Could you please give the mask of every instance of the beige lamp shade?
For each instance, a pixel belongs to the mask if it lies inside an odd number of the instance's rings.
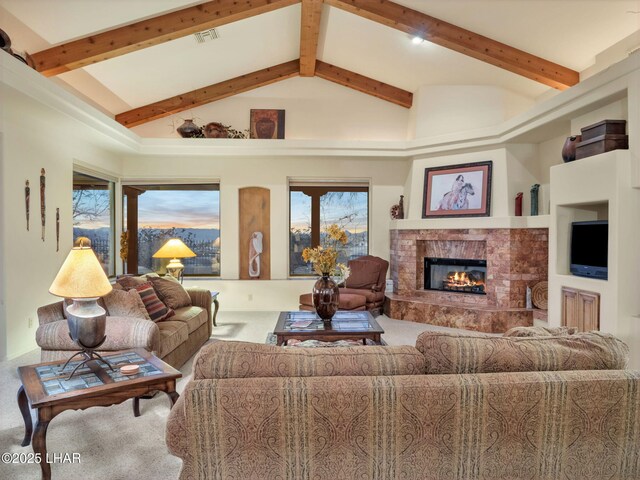
[[[177,258],[185,258],[196,257],[196,254],[179,239],[178,238],[174,238],[169,240],[154,254],[153,253],[153,258],[168,258],[172,259]]]
[[[49,290],[50,293],[57,296],[69,298],[92,298],[104,296],[113,289],[100,263],[93,250],[88,247],[74,247],[71,250],[53,282]]]

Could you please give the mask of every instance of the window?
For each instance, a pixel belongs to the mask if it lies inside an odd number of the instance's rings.
[[[310,275],[314,274],[312,266],[303,261],[301,255],[304,248],[324,243],[326,228],[334,223],[346,230],[349,241],[343,250],[339,252],[338,262],[344,262],[368,254],[368,187],[362,184],[348,185],[328,185],[290,184],[290,238],[289,255],[290,275]]]
[[[129,185],[123,187],[123,208],[128,236],[125,271],[131,273],[163,272],[168,260],[152,258],[153,254],[170,238],[179,238],[195,253],[197,257],[180,259],[185,266],[184,275],[220,275],[220,258],[219,185],[213,184],[191,185]],[[132,242],[132,236],[138,240]]]
[[[73,195],[72,200],[73,234],[74,243],[78,237],[86,237],[90,239],[94,251],[108,276],[115,276],[114,239],[114,183],[110,181],[79,173],[73,172]]]

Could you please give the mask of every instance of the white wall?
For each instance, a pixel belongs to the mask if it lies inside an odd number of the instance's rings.
[[[1,341],[6,343],[6,354],[10,359],[35,348],[35,331],[38,323],[35,309],[58,299],[47,293],[50,285],[72,245],[72,174],[74,161],[94,166],[99,169],[118,172],[122,165],[117,156],[98,147],[95,133],[88,127],[60,113],[5,85],[0,83],[0,95],[3,111],[0,133],[4,136],[2,163],[2,186],[0,193],[2,200],[2,271],[4,289],[0,291],[5,311],[6,334]],[[46,169],[46,222],[45,241],[41,241],[39,178],[41,167]],[[26,230],[24,191],[26,178],[31,182],[31,208],[30,231]],[[60,251],[56,253],[55,211],[58,206],[61,216]]]
[[[583,114],[572,119],[571,124],[571,131],[573,135],[581,133],[581,129],[585,127],[599,122],[606,119],[613,120],[628,120],[628,99],[624,98]]]
[[[414,95],[414,99],[409,126],[409,138],[426,138],[451,133],[458,133],[481,128],[498,125],[520,113],[526,111],[534,104],[533,100],[498,87],[474,85],[424,85]]]
[[[316,77],[309,78],[295,77],[280,82],[144,124],[132,129],[142,137],[180,137],[175,130],[186,118],[194,118],[197,125],[204,125],[210,122],[219,122],[241,131],[249,129],[250,109],[285,109],[285,139],[406,140],[409,115],[409,109],[391,103]]]
[[[191,282],[220,292],[227,309],[256,310],[291,308],[296,305],[299,294],[309,292],[312,284],[309,280],[289,280],[288,269],[289,234],[288,216],[289,208],[288,183],[290,178],[298,180],[364,180],[370,182],[369,253],[374,255],[389,259],[389,239],[390,207],[398,202],[408,171],[408,160],[375,158],[327,158],[305,157],[283,158],[249,158],[148,156],[124,158],[123,177],[129,180],[135,179],[144,180],[199,179],[220,181],[221,261],[221,280],[199,279]],[[239,249],[238,245],[239,225],[238,188],[257,185],[270,189],[271,215],[271,281],[239,281]],[[177,164],[180,176],[176,178]]]

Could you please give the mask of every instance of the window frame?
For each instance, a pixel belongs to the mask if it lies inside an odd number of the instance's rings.
[[[116,185],[117,181],[112,177],[97,172],[86,170],[78,166],[74,165],[72,172],[72,196],[76,186],[75,178],[76,174],[90,179],[94,179],[99,182],[106,182],[108,187],[104,190],[109,190],[109,217],[110,221],[109,230],[109,258],[110,256],[109,268],[110,272],[105,272],[110,279],[117,277],[116,252]],[[76,227],[73,224],[73,211],[72,214],[72,230]],[[75,236],[72,231],[72,237],[75,242]],[[94,190],[103,190],[97,188]]]
[[[370,185],[364,185],[364,182],[354,182],[353,186],[349,186],[347,182],[336,182],[336,186],[328,182],[296,182],[290,181],[288,188],[288,204],[289,202],[288,228],[288,276],[291,278],[309,278],[317,275],[310,273],[296,274],[291,272],[291,192],[301,192],[306,195],[311,197],[311,242],[310,247],[313,248],[320,244],[321,223],[320,212],[320,200],[323,195],[330,192],[367,192],[367,256],[370,250],[370,218],[371,190]]]
[[[142,182],[127,182],[122,185],[122,202],[123,232],[136,231],[136,240],[138,237],[138,196],[143,194],[146,191],[216,191],[220,192],[220,184],[219,180],[213,180],[209,181],[200,181],[191,183],[175,181],[171,182],[160,182],[156,181]],[[138,254],[138,241],[134,242],[128,241],[127,261],[124,262],[123,269],[129,274],[139,275]],[[219,273],[210,273],[182,274],[186,278],[197,278],[201,277],[212,278],[221,278],[221,268]],[[136,201],[129,201],[130,195],[137,191],[140,192],[134,197]],[[221,209],[219,206],[219,231],[221,234]],[[221,266],[221,250],[218,251],[219,262]],[[135,217],[132,215],[135,211]]]

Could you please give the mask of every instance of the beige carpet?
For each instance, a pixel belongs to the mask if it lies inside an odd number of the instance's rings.
[[[172,479],[178,477],[181,461],[167,452],[164,437],[164,431],[170,403],[166,394],[158,394],[153,399],[141,401],[141,417],[135,418],[132,411],[132,401],[109,407],[96,407],[81,411],[66,411],[58,416],[50,423],[47,434],[47,448],[49,453],[80,453],[80,464],[52,464],[52,479],[72,480],[77,479]],[[18,366],[39,362],[39,351],[35,350],[14,360],[0,363],[0,453],[32,453],[31,447],[20,447],[24,432],[24,424],[16,402],[16,394],[20,384],[16,370]],[[227,312],[221,311],[212,338],[222,340],[238,340],[262,343],[268,332],[272,331],[278,317],[278,312]],[[388,345],[413,345],[419,333],[426,330],[453,330],[445,328],[395,320],[382,316],[377,319],[386,332],[383,338]],[[40,466],[35,464],[10,464],[0,463],[0,479],[40,479]],[[181,370],[184,376],[178,383],[178,392],[182,391],[191,374],[191,360]]]

